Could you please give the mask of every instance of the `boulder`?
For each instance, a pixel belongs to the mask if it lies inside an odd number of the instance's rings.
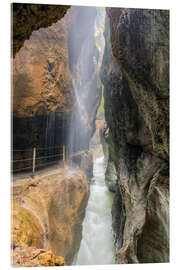
[[[12,192],[13,196],[12,211],[12,242],[16,244],[22,244],[27,246],[46,249],[46,251],[51,250],[55,256],[62,256],[68,264],[72,263],[74,257],[79,249],[82,236],[82,224],[89,195],[89,185],[84,173],[81,171],[68,172],[67,168],[63,169],[59,169],[53,173],[49,173],[47,176],[37,177],[34,179],[17,180],[13,182]]]

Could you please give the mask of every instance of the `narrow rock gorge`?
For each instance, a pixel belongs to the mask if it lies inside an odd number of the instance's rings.
[[[115,240],[117,263],[142,263],[169,262],[169,210],[168,206],[169,198],[169,113],[169,12],[165,10],[152,10],[117,8],[106,8],[105,36],[106,44],[101,73],[101,77],[104,85],[105,115],[107,126],[104,136],[108,145],[108,153],[109,159],[106,174],[106,180],[110,189],[115,191],[115,197],[112,209],[113,227]]]
[[[12,262],[13,266],[48,266],[82,264],[111,264],[150,263],[169,262],[169,10],[114,8],[103,8],[76,6],[59,6],[35,4],[12,4],[12,21],[13,25],[12,38],[12,160]]]

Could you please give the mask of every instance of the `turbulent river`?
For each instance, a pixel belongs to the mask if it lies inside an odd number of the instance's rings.
[[[94,178],[96,181],[91,185],[90,190],[90,195],[88,205],[86,211],[86,215],[83,224],[83,232],[81,244],[80,249],[75,262],[76,265],[87,265],[110,264],[115,264],[112,229],[111,206],[112,208],[113,193],[109,192],[105,184],[104,178],[105,174],[104,157],[99,157],[94,162]]]

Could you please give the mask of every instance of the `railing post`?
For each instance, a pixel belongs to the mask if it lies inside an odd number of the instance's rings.
[[[36,149],[34,146],[33,151],[33,159],[32,172],[32,178],[34,178],[35,174],[35,165],[36,153]]]
[[[68,147],[66,147],[65,158],[66,156],[66,158],[67,163],[69,159],[68,152]]]
[[[63,169],[65,166],[65,145],[63,145]]]

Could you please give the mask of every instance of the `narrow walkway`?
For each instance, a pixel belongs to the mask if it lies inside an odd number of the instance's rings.
[[[58,170],[61,171],[63,170],[62,166],[62,162],[58,161],[57,162],[56,164],[47,166],[43,168],[37,170],[35,174],[35,178],[37,176],[47,176],[49,172],[51,174],[53,173],[57,173]],[[26,172],[21,172],[14,174],[11,175],[11,180],[14,181],[16,180],[32,178],[32,176],[31,178],[32,172],[30,171]],[[71,167],[66,164],[65,168],[68,173],[71,173],[77,170],[75,167]]]

